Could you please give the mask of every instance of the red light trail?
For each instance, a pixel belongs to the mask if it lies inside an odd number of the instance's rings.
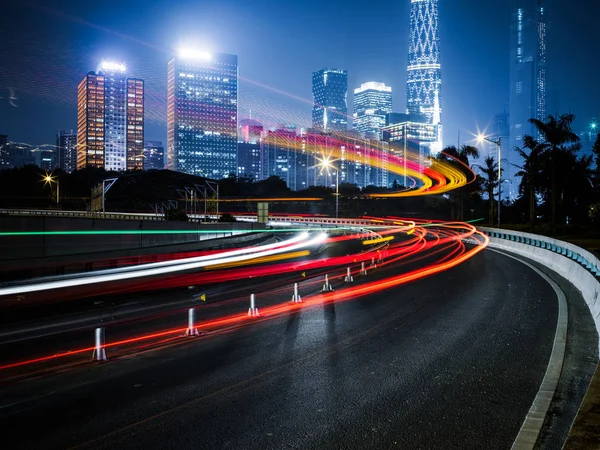
[[[344,274],[331,274],[332,269],[353,266],[351,273],[357,274],[360,263],[376,260],[378,266],[401,266],[432,260],[424,267],[382,279],[344,286],[337,291],[303,296],[302,304],[285,303],[260,307],[261,317],[257,319],[247,318],[246,307],[240,307],[240,313],[197,322],[196,327],[204,331],[220,332],[258,321],[275,319],[299,308],[317,308],[326,303],[347,301],[378,292],[450,269],[474,256],[487,246],[489,238],[475,229],[472,225],[461,223],[446,223],[394,217],[372,219],[385,224],[397,223],[392,228],[376,233],[399,236],[405,235],[405,239],[384,241],[375,250],[373,247],[359,253],[343,256],[295,261],[258,266],[215,270],[163,279],[158,283],[138,284],[134,290],[165,288],[195,284],[209,284],[251,277],[261,277],[280,273],[301,272],[309,270],[323,270],[317,274],[311,274],[311,279],[304,282],[309,285],[319,285],[325,273],[330,272],[330,280],[341,278]],[[185,333],[186,327],[177,327],[107,343],[103,348],[110,349],[134,345],[134,351],[156,345],[155,341],[165,339],[169,342],[176,337]],[[13,362],[0,366],[0,370],[21,368],[93,352],[94,346],[87,346],[76,350],[66,351],[22,361]],[[204,305],[213,308],[234,303],[245,303],[249,300],[245,297]],[[330,237],[325,243],[332,243],[365,236],[358,233],[350,235]],[[479,244],[469,249],[462,241],[468,237]],[[268,292],[274,293],[287,291],[289,287],[279,287]],[[274,259],[283,258],[283,255],[276,255]],[[267,262],[262,255],[260,263]],[[384,261],[378,260],[381,255]]]

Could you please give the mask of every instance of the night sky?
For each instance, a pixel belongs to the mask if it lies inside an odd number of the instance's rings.
[[[35,144],[54,143],[57,130],[76,128],[77,84],[88,71],[95,70],[101,58],[127,62],[129,76],[146,80],[146,139],[166,141],[166,84],[167,62],[179,46],[192,46],[214,52],[234,53],[239,56],[239,118],[254,117],[271,127],[284,122],[308,127],[312,105],[311,72],[325,67],[347,69],[349,74],[349,115],[353,89],[365,81],[382,81],[393,87],[395,111],[404,111],[410,1],[286,0],[163,0],[140,2],[104,0],[94,2],[63,0],[36,2],[10,0],[3,3],[0,41],[0,134],[8,134],[10,140]],[[463,142],[490,124],[494,114],[503,110],[508,101],[509,28],[512,1],[440,0],[444,144],[456,144],[459,129]],[[587,0],[554,1],[549,38],[549,88],[559,92],[558,112],[576,113],[575,129],[583,129],[593,116],[600,116],[597,106],[600,96],[598,45],[595,36],[600,3]],[[15,108],[8,103],[11,89],[17,99]]]

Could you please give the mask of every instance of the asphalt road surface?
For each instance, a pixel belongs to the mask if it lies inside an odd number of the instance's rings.
[[[530,268],[502,255],[485,250],[457,267],[437,275],[368,296],[311,309],[300,309],[286,316],[256,322],[228,333],[209,335],[128,357],[0,387],[0,436],[4,448],[74,448],[307,449],[469,448],[506,449],[511,445],[538,390],[547,366],[556,326],[557,302],[552,288]]]

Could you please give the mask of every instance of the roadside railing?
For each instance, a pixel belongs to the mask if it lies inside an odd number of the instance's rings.
[[[534,234],[487,228],[478,228],[483,232],[492,238],[501,239],[547,250],[566,257],[578,263],[596,277],[600,279],[600,260],[590,252],[573,244],[566,242]]]
[[[527,233],[483,227],[478,229],[490,237],[489,247],[495,248],[520,255],[539,262],[570,281],[581,293],[589,308],[594,320],[597,329],[600,334],[600,260],[591,252],[571,243],[543,236]]]

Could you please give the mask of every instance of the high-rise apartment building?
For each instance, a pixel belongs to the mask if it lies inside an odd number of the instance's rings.
[[[366,82],[354,90],[353,115],[353,129],[365,136],[379,138],[381,137],[381,128],[386,125],[386,115],[392,112],[392,91],[391,87],[379,82]]]
[[[261,146],[263,127],[261,123],[251,119],[242,119],[239,123],[237,150],[237,175],[249,177],[256,181],[261,179],[262,174],[261,163]]]
[[[429,122],[435,124],[435,110],[437,106],[441,117],[442,90],[441,67],[439,40],[439,15],[438,0],[411,0],[408,62],[407,73],[406,104],[407,113],[425,115]]]
[[[329,131],[347,131],[347,71],[334,69],[322,69],[313,73],[312,81],[313,103],[312,118],[313,128]]]
[[[78,119],[77,168],[89,166],[100,167],[113,171],[142,169],[143,138],[144,132],[144,85],[142,80],[127,78],[125,64],[108,61],[102,61],[96,73],[90,72],[81,81],[78,88]]]
[[[160,170],[164,169],[165,165],[164,158],[164,147],[162,141],[146,141],[144,145],[143,154],[143,170]]]
[[[224,178],[237,171],[237,115],[238,63],[236,55],[224,54],[213,54],[185,50],[170,61],[168,69],[167,128],[167,168],[174,170],[215,179]]]
[[[77,134],[72,130],[61,130],[57,135],[56,144],[57,152],[57,167],[66,172],[69,173],[77,169]]]

